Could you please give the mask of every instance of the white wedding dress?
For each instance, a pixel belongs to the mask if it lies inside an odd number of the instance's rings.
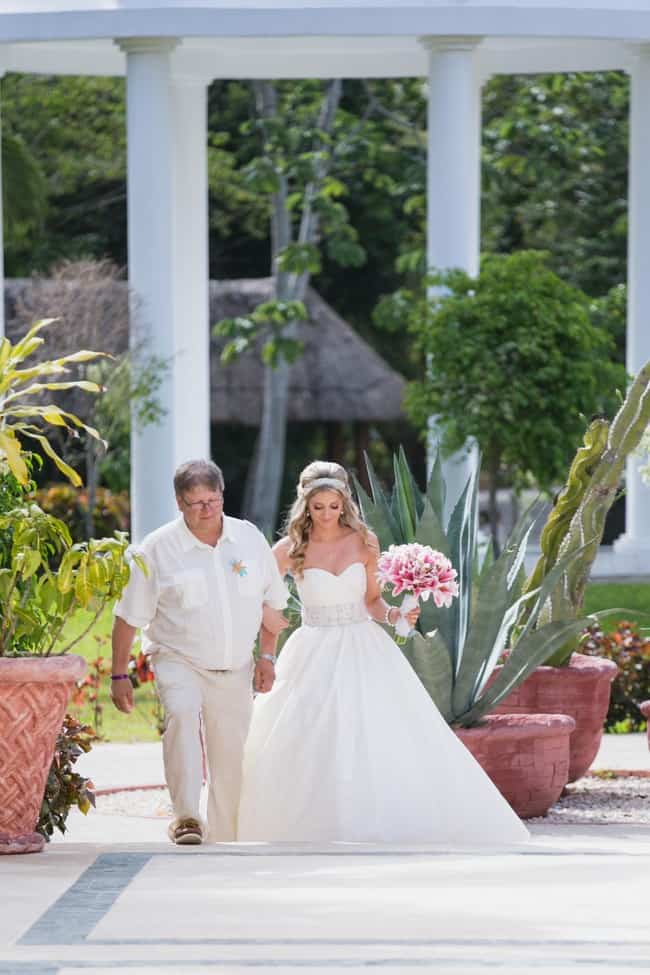
[[[457,847],[520,843],[528,838],[529,832],[440,714],[401,651],[378,624],[370,620],[365,604],[366,572],[362,563],[356,561],[338,576],[320,568],[307,568],[298,586],[303,608],[303,624],[288,640],[278,660],[276,681],[271,693],[257,696],[245,756],[238,839],[243,841],[441,843]]]

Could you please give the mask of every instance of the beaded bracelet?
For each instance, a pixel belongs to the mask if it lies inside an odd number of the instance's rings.
[[[389,618],[390,611],[396,607],[387,604],[384,620],[384,624],[394,627],[396,624],[391,622]]]
[[[111,678],[112,681],[128,679],[131,677],[127,674],[120,674],[118,675],[112,675]]]

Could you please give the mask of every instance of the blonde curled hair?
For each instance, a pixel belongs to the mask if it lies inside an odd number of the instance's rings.
[[[352,529],[359,534],[366,545],[370,544],[369,530],[363,521],[358,508],[351,494],[347,473],[343,467],[337,463],[324,461],[314,461],[304,468],[300,475],[297,487],[297,495],[288,515],[284,530],[291,543],[288,554],[292,573],[296,579],[303,576],[306,549],[310,538],[312,525],[308,507],[310,497],[319,491],[334,490],[338,492],[342,500],[341,524]]]

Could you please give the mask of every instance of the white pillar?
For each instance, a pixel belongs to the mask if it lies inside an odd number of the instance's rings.
[[[427,199],[427,267],[438,270],[460,268],[472,275],[478,274],[480,251],[480,209],[481,87],[476,56],[477,38],[425,38],[422,42],[429,52]],[[477,450],[473,444],[442,462],[447,486],[446,516],[450,513],[477,461]],[[437,440],[435,420],[431,424],[430,448],[434,447]]]
[[[628,202],[629,225],[628,240],[627,371],[634,375],[650,358],[650,180],[648,176],[648,165],[650,158],[650,45],[643,45],[636,50],[631,75],[630,142]],[[642,482],[638,470],[640,463],[638,458],[632,457],[628,460],[626,476],[626,533],[615,542],[614,549],[619,563],[625,562],[625,571],[648,573],[650,564],[650,488]]]
[[[176,44],[174,40],[151,38],[134,38],[119,43],[127,58],[127,199],[129,282],[132,294],[131,343],[136,355],[161,357],[168,365],[158,395],[165,414],[157,424],[138,429],[134,421],[131,439],[131,468],[132,536],[136,541],[174,516],[175,509],[172,484],[175,457],[174,380],[175,335],[174,330],[175,294],[174,256],[175,177],[174,168],[175,118],[171,80],[171,53]]]
[[[175,348],[174,467],[191,458],[210,458],[210,334],[208,284],[208,184],[207,161],[207,85],[202,78],[174,77],[173,98],[176,123],[175,152],[176,194],[175,241]]]

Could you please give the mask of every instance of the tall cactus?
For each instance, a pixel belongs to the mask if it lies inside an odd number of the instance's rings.
[[[595,466],[558,550],[558,560],[581,550],[579,555],[570,562],[560,581],[551,594],[550,605],[550,618],[554,620],[574,618],[581,613],[587,581],[603,535],[606,515],[614,501],[627,457],[637,448],[650,421],[650,361],[640,371],[631,385],[625,399],[610,426],[606,446]],[[559,650],[548,662],[555,665],[567,664],[574,646],[569,644]]]
[[[538,588],[559,557],[560,547],[567,533],[572,519],[588,491],[595,468],[607,447],[609,427],[609,421],[602,419],[595,419],[589,424],[583,439],[583,445],[579,447],[570,468],[566,483],[549,515],[540,537],[541,554],[524,588],[525,593]],[[523,625],[529,618],[531,609],[528,603],[519,620],[519,625]]]

